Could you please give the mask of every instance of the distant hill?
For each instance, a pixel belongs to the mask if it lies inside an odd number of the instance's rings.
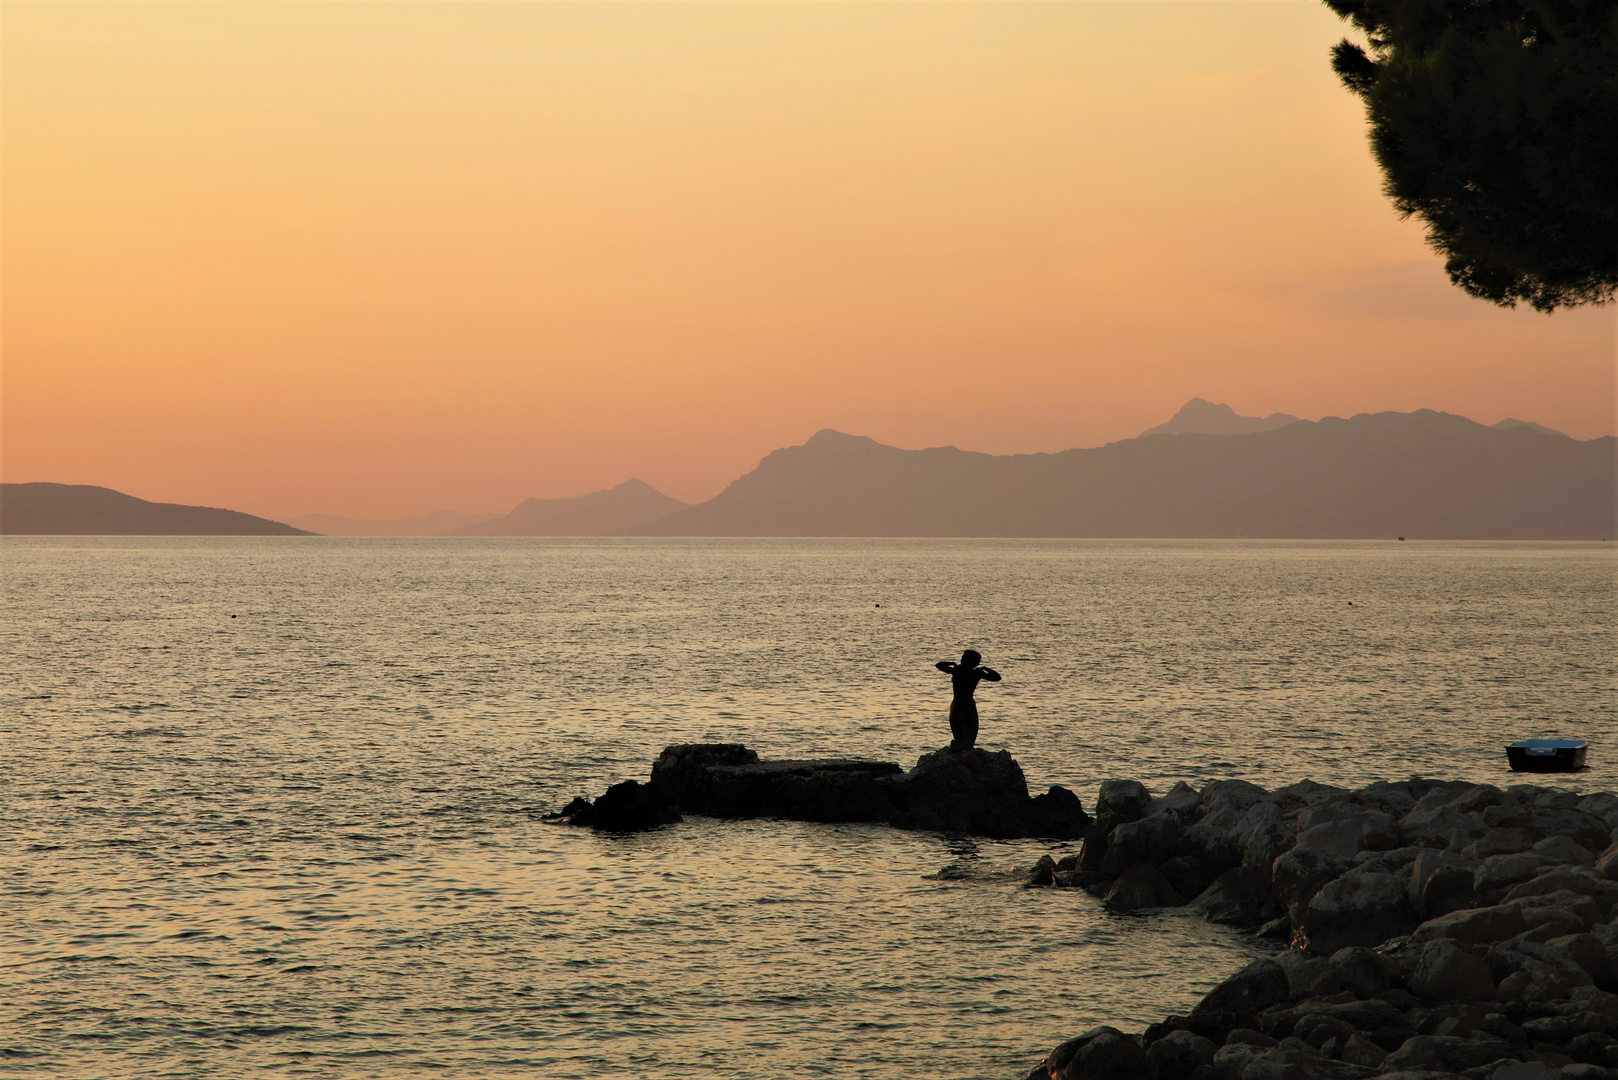
[[[396,519],[353,519],[337,515],[314,513],[290,519],[289,524],[323,534],[338,536],[440,536],[448,534],[459,528],[500,517],[498,513],[467,514],[445,510],[428,514]]]
[[[665,495],[638,479],[631,479],[613,488],[568,498],[526,500],[504,516],[454,529],[452,535],[467,536],[600,536],[620,534],[683,509],[690,505]]]
[[[911,451],[826,429],[802,446],[778,450],[710,501],[627,531],[645,535],[1071,537],[1592,539],[1618,536],[1618,440],[1608,437],[1581,442],[1521,425],[1497,430],[1454,415],[1425,411],[1303,421],[1244,435],[1180,434],[1146,437],[1054,454],[995,456],[948,447]]]
[[[1298,418],[1289,414],[1275,413],[1263,418],[1239,416],[1228,404],[1215,404],[1194,396],[1168,422],[1143,431],[1139,437],[1143,438],[1160,434],[1199,434],[1232,435],[1248,434],[1271,430],[1296,422]]]
[[[290,525],[226,509],[150,502],[103,487],[49,483],[0,484],[0,534],[117,535],[312,535]]]

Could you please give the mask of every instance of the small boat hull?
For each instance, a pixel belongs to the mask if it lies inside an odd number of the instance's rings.
[[[1510,744],[1505,748],[1511,770],[1518,772],[1573,772],[1585,767],[1588,744],[1586,740],[1546,739],[1528,739]]]

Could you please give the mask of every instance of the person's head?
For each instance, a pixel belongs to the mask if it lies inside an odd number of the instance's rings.
[[[970,668],[978,666],[982,658],[979,652],[967,648],[963,653],[960,662],[961,666]]]

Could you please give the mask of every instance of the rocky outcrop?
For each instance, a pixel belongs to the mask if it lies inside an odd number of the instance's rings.
[[[1100,1028],[1056,1048],[1029,1079],[1110,1077],[1126,1058],[1119,1037],[1143,1052],[1132,1074],[1156,1080],[1618,1080],[1618,795],[1585,796],[1529,785],[1506,788],[1415,779],[1351,791],[1304,782],[1271,793],[1239,781],[1215,782],[1196,792],[1183,784],[1157,799],[1126,782],[1108,782],[1081,854],[1052,862],[1052,885],[1084,888],[1116,908],[1175,905],[1169,880],[1209,882],[1188,904],[1210,919],[1289,939],[1275,958],[1254,961],[1208,993],[1188,1016],[1172,1016],[1134,1036]]]
[[[607,832],[639,832],[682,821],[682,817],[667,791],[655,784],[643,784],[632,780],[613,785],[594,802],[578,796],[555,814],[547,815],[547,819]]]
[[[1071,840],[1084,836],[1091,823],[1076,794],[1059,785],[1031,798],[1020,765],[1006,752],[937,750],[922,755],[913,768],[905,772],[897,763],[847,759],[764,760],[742,744],[680,744],[667,747],[653,764],[649,789],[676,811],[721,818],[775,818],[819,822],[885,822],[900,828],[969,834],[994,838],[1042,837]],[[557,818],[598,828],[601,800],[583,816],[565,811]]]

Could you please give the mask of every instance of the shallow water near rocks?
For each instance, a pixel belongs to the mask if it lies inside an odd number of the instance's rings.
[[[1057,845],[974,841],[867,826],[693,820],[649,834],[619,838],[543,824],[541,812],[646,770],[671,741],[741,740],[767,756],[860,755],[904,762],[946,741],[947,681],[929,665],[973,645],[1007,680],[979,691],[984,746],[1011,749],[1034,787],[1064,782],[1091,803],[1102,778],[1131,775],[1155,788],[1237,775],[1273,787],[1304,777],[1348,785],[1418,773],[1510,784],[1502,744],[1531,734],[1589,737],[1591,770],[1552,782],[1586,791],[1618,788],[1615,562],[1609,545],[1040,541],[683,541],[5,538],[0,707],[0,1074],[59,1076],[307,1076],[1012,1077],[1060,1040],[1099,1022],[1135,1029],[1189,1005],[1260,946],[1184,915],[1109,916],[1086,894],[924,878],[950,861],[1026,865]]]

